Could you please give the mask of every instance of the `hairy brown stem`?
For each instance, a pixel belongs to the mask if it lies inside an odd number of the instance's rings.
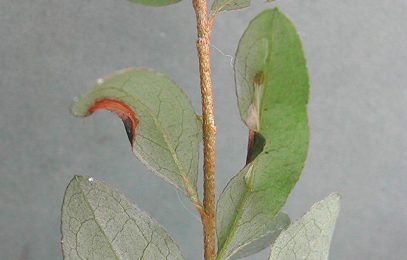
[[[212,26],[208,19],[207,3],[206,0],[193,0],[193,4],[196,14],[198,35],[197,46],[199,61],[199,65],[201,89],[202,103],[204,155],[204,197],[203,201],[204,211],[202,215],[202,220],[204,232],[204,246],[205,252],[204,254],[205,260],[215,260],[216,256],[215,231],[216,224],[215,209],[215,147],[216,129],[214,117],[212,88],[210,58],[210,39]]]

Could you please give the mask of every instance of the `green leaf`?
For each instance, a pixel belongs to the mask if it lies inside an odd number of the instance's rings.
[[[178,247],[163,227],[159,224],[146,213],[140,209],[122,194],[101,181],[92,178],[81,176],[75,176],[68,186],[66,191],[62,208],[62,223],[61,227],[62,237],[62,246],[64,259],[74,260],[79,259],[105,260],[112,259],[143,259],[148,260],[152,259],[175,260],[184,259]]]
[[[251,0],[215,0],[212,5],[211,8],[211,16],[213,16],[222,11],[228,11],[241,9],[249,7],[251,3]]]
[[[137,3],[150,6],[163,6],[176,3],[182,1],[180,0],[128,0],[131,2]]]
[[[288,215],[282,212],[280,212],[266,228],[264,228],[262,233],[259,233],[257,238],[253,238],[253,240],[249,241],[244,245],[235,250],[235,253],[231,255],[229,259],[233,260],[252,255],[268,247],[273,244],[276,239],[279,235],[290,223],[290,219]]]
[[[323,200],[315,204],[309,211],[280,234],[272,248],[269,260],[284,260],[288,259],[295,260],[321,260],[328,259],[330,244],[339,212],[340,208],[341,197],[338,193],[334,193]]]
[[[137,158],[155,173],[182,191],[187,196],[197,199],[197,180],[199,149],[199,144],[202,137],[201,124],[195,113],[190,101],[180,88],[172,81],[164,75],[149,69],[138,69],[132,68],[117,72],[113,75],[98,80],[96,85],[92,87],[73,103],[71,110],[75,116],[85,117],[100,109],[106,109],[115,113],[123,120],[133,151]]]
[[[290,224],[290,218],[285,214],[281,212],[277,213],[273,216],[267,212],[258,212],[262,209],[267,209],[271,201],[257,196],[257,192],[250,192],[247,188],[246,181],[246,177],[253,169],[252,164],[248,164],[240,173],[231,180],[220,196],[217,206],[217,227],[218,245],[219,249],[217,259],[235,259],[253,254],[271,245],[282,230]]]
[[[305,60],[300,40],[291,21],[277,10],[276,9],[264,11],[252,21],[240,41],[235,62],[235,76],[240,114],[243,120],[250,129],[249,146],[247,164],[238,175],[231,180],[220,196],[217,209],[218,259],[228,259],[238,248],[252,240],[268,226],[284,205],[290,192],[299,178],[306,159],[309,142],[309,132],[306,108],[309,87],[308,76]]]

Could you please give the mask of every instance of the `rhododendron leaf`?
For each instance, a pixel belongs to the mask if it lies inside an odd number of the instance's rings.
[[[307,154],[309,143],[309,132],[306,108],[309,87],[308,76],[304,55],[299,37],[291,21],[276,9],[265,11],[256,17],[250,24],[240,41],[235,62],[235,77],[240,115],[250,130],[247,163],[240,173],[231,180],[220,196],[217,209],[218,259],[229,259],[238,248],[252,240],[268,226],[280,211],[288,196],[301,174]]]
[[[75,176],[68,186],[66,191],[62,208],[61,226],[62,238],[62,246],[64,259],[71,260],[87,259],[98,260],[116,259],[121,260],[135,259],[176,260],[184,259],[179,248],[168,234],[166,230],[146,213],[140,209],[121,193],[113,189],[102,181],[83,176]]]
[[[112,111],[122,119],[134,153],[148,168],[183,192],[187,196],[192,197],[197,196],[197,180],[199,149],[199,144],[202,137],[202,128],[201,123],[195,113],[190,101],[180,88],[171,80],[164,75],[149,69],[138,69],[133,68],[120,71],[110,76],[97,80],[97,84],[92,87],[73,103],[71,110],[75,116],[85,117],[100,109],[106,109]]]

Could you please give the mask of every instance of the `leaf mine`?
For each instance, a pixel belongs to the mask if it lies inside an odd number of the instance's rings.
[[[199,152],[199,145],[202,138],[202,125],[198,118],[190,101],[181,89],[170,79],[162,74],[150,69],[138,68],[130,68],[116,72],[112,75],[102,78],[79,98],[72,103],[71,110],[75,116],[86,117],[98,110],[103,109],[110,110],[122,119],[135,156],[153,172],[170,183],[192,199],[193,203],[199,208],[200,204],[197,193],[197,183]]]
[[[234,259],[240,255],[245,245],[252,244],[253,250],[247,251],[252,253],[265,247],[255,245],[262,235],[273,231],[270,224],[276,217],[287,200],[288,196],[301,174],[307,155],[309,143],[309,131],[306,107],[308,99],[309,79],[305,59],[300,40],[291,21],[276,9],[265,11],[252,20],[242,37],[239,43],[235,61],[235,77],[237,98],[241,117],[249,129],[248,153],[245,166],[228,184],[219,197],[217,209],[218,260]],[[271,244],[274,240],[266,240]]]

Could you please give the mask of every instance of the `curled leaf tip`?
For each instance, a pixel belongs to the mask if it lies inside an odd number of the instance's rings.
[[[89,109],[89,113],[92,114],[98,110],[104,109],[108,110],[112,112],[122,119],[130,142],[132,146],[135,142],[136,136],[136,131],[139,121],[136,112],[130,107],[123,102],[106,98],[95,102]]]
[[[248,151],[246,160],[246,164],[248,164],[252,162],[263,150],[266,143],[266,141],[263,135],[259,132],[253,131],[255,130],[250,129],[249,131],[248,146]]]

